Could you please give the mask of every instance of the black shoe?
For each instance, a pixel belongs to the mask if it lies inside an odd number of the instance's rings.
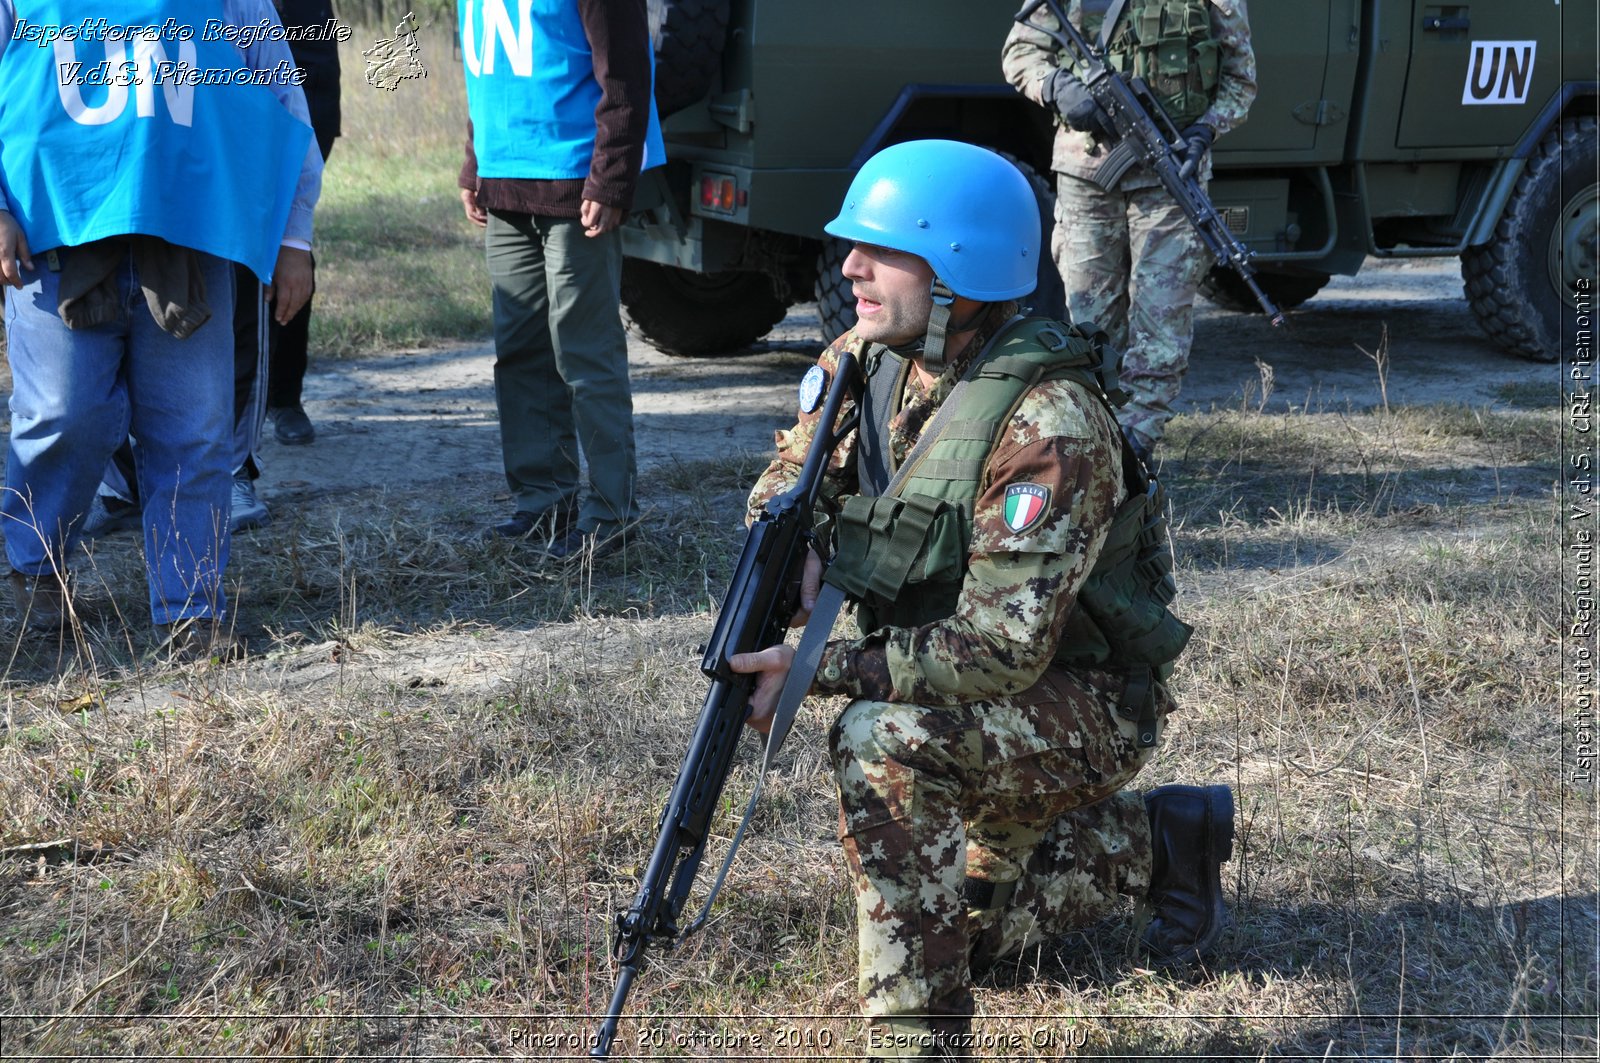
[[[299,404],[289,406],[268,408],[267,414],[273,423],[276,441],[284,445],[307,445],[315,440],[315,430],[307,415]]]
[[[621,551],[630,538],[637,535],[637,525],[625,525],[618,528],[596,530],[585,532],[574,528],[554,540],[546,549],[547,556],[556,559],[578,558],[593,561],[611,556]]]
[[[1142,935],[1142,943],[1156,963],[1166,966],[1191,964],[1209,950],[1229,921],[1220,883],[1220,866],[1232,857],[1234,806],[1231,792],[1226,785],[1200,786],[1168,785],[1152,790],[1144,796],[1150,819],[1154,852],[1150,892],[1147,903],[1152,916]]]
[[[155,627],[161,641],[151,655],[155,662],[177,666],[208,663],[229,663],[244,659],[248,654],[247,642],[228,626],[211,618],[193,618]]]
[[[53,573],[31,576],[12,570],[10,576],[13,599],[19,620],[25,630],[33,633],[58,632],[69,626],[72,611],[69,591],[62,579]]]
[[[575,516],[572,507],[559,505],[540,511],[518,510],[509,518],[484,530],[480,537],[485,541],[529,539],[536,538],[559,542],[570,533]]]

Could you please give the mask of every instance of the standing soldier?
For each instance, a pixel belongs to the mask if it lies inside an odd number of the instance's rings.
[[[1132,396],[1119,417],[1134,446],[1148,460],[1172,415],[1193,340],[1193,295],[1211,260],[1183,213],[1148,169],[1137,165],[1109,183],[1101,171],[1115,142],[1109,121],[1044,29],[1060,30],[1052,3],[1031,16],[1041,29],[1017,23],[1002,50],[1005,75],[1028,98],[1054,111],[1060,123],[1051,162],[1057,173],[1057,223],[1051,244],[1074,319],[1098,322],[1125,353],[1122,380]],[[1087,38],[1105,48],[1108,65],[1128,76],[1142,76],[1182,136],[1184,153],[1203,183],[1211,176],[1210,148],[1216,137],[1243,123],[1256,91],[1256,73],[1244,0],[1066,0],[1066,14]]]
[[[810,691],[851,698],[828,737],[841,806],[841,835],[857,901],[859,987],[874,1059],[964,1054],[974,1007],[969,978],[1010,953],[1108,914],[1123,894],[1145,901],[1150,918],[1141,939],[1158,962],[1190,962],[1213,942],[1226,921],[1218,869],[1232,851],[1232,797],[1227,787],[1166,786],[1142,795],[1126,788],[1153,754],[1172,704],[1163,681],[1190,632],[1165,609],[1173,594],[1162,504],[1121,439],[1111,407],[1115,373],[1087,332],[1055,321],[1019,318],[1017,299],[1033,290],[1042,235],[1029,183],[1001,156],[954,141],[911,141],[884,150],[862,167],[827,232],[855,244],[842,269],[856,296],[860,322],[823,353],[811,376],[835,373],[843,351],[853,352],[870,378],[860,425],[835,451],[820,497],[838,545],[825,579],[855,602],[863,638],[828,641]],[[751,493],[751,515],[794,482],[818,423],[817,403],[804,400],[798,425],[777,435],[778,455]],[[783,644],[731,658],[734,670],[757,674],[750,723],[765,729],[796,652]],[[823,565],[811,555],[801,590],[806,613],[816,604]]]

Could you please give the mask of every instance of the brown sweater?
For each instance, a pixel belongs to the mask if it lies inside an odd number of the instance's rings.
[[[487,210],[509,211],[556,217],[578,217],[583,199],[626,210],[631,204],[642,160],[648,124],[651,88],[650,43],[645,0],[575,0],[593,55],[594,75],[603,92],[595,113],[597,132],[595,151],[587,178],[545,180],[486,177],[479,175],[470,118],[466,129],[465,160],[458,179],[460,188],[477,190],[479,206]]]

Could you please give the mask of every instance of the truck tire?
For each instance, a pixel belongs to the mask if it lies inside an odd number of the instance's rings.
[[[827,236],[824,240],[817,264],[817,277],[814,290],[824,342],[830,343],[854,325],[857,319],[851,285],[842,275],[842,266],[851,249],[851,243],[836,237]]]
[[[656,58],[654,94],[659,117],[665,117],[699,101],[707,95],[717,72],[727,33],[730,0],[648,0],[648,20]]]
[[[1485,332],[1507,351],[1538,362],[1557,361],[1563,342],[1563,317],[1571,321],[1577,281],[1596,276],[1597,230],[1600,226],[1600,182],[1594,181],[1597,167],[1597,119],[1588,117],[1566,120],[1542,140],[1513,190],[1489,243],[1468,248],[1462,254],[1462,272],[1467,301]]]
[[[996,151],[1021,171],[1032,187],[1040,214],[1042,237],[1039,287],[1020,301],[1036,315],[1064,319],[1067,313],[1064,285],[1049,253],[1050,238],[1054,222],[1055,194],[1051,184],[1029,164],[1006,152]],[[815,296],[825,341],[830,342],[856,324],[855,302],[850,283],[841,274],[842,265],[851,248],[850,242],[827,236],[818,257]]]
[[[771,279],[762,273],[735,271],[705,274],[636,259],[624,259],[621,286],[621,299],[629,325],[659,350],[671,355],[706,357],[740,352],[766,335],[787,314],[787,302],[778,296]]]
[[[1232,268],[1214,266],[1200,281],[1198,292],[1216,306],[1234,313],[1262,314],[1263,310],[1241,278]],[[1319,292],[1331,280],[1328,274],[1294,274],[1257,272],[1257,283],[1280,310],[1287,310],[1300,306]]]

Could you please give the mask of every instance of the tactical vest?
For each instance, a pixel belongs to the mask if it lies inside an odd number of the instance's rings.
[[[832,522],[837,551],[826,578],[857,602],[859,627],[866,633],[883,626],[915,627],[954,615],[967,567],[975,502],[989,454],[1029,391],[1043,381],[1067,380],[1088,391],[1112,413],[1112,395],[1124,395],[1116,385],[1116,364],[1101,342],[1073,325],[1037,318],[1018,321],[1002,330],[973,362],[952,410],[930,443],[908,457],[909,467],[891,492],[881,495],[880,472],[860,465],[862,493],[849,498]],[[1124,441],[1123,466],[1128,498],[1119,506],[1104,545],[1065,624],[1053,662],[1139,674],[1146,684],[1164,679],[1193,631],[1166,609],[1176,594],[1163,497]],[[885,387],[903,389],[907,363],[879,348],[864,406]],[[874,446],[887,449],[887,424],[865,425],[858,432],[858,464]],[[1153,689],[1125,697],[1131,708],[1148,709]]]
[[[1212,36],[1209,0],[1128,0],[1107,43],[1108,64],[1123,74],[1142,77],[1178,129],[1202,119],[1214,98],[1220,65],[1219,46]],[[1099,37],[1108,10],[1120,6],[1113,0],[1085,0],[1082,7],[1082,32],[1091,39]]]

